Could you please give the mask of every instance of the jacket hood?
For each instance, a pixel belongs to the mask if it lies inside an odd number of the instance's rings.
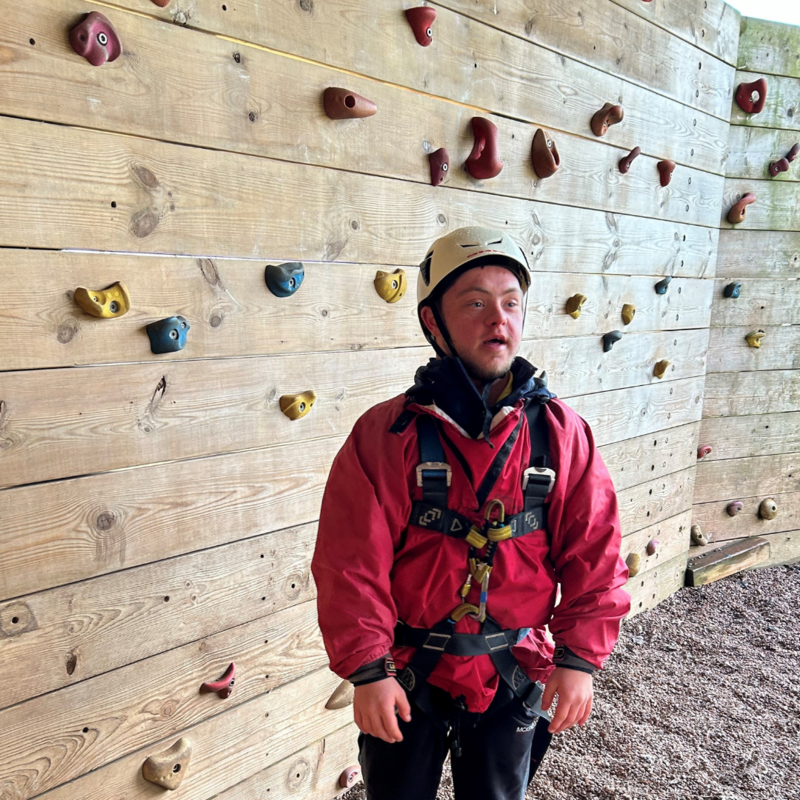
[[[424,406],[434,404],[448,415],[472,437],[476,438],[482,433],[489,443],[489,434],[494,416],[505,406],[514,406],[520,399],[544,403],[557,396],[546,388],[546,379],[534,376],[538,369],[521,357],[516,357],[511,366],[512,390],[492,407],[488,407],[487,400],[492,384],[488,383],[483,392],[479,392],[470,378],[462,361],[456,357],[448,356],[443,358],[431,358],[428,363],[417,370],[414,385],[406,391],[406,403],[414,402]]]

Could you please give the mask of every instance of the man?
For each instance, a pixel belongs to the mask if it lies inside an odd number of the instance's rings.
[[[355,684],[354,715],[360,731],[360,759],[369,800],[433,800],[449,746],[456,800],[520,800],[552,734],[586,723],[592,708],[592,674],[610,654],[631,600],[622,588],[628,572],[620,557],[620,527],[614,488],[585,421],[548,391],[532,365],[516,355],[521,341],[530,276],[525,255],[505,232],[470,226],[436,240],[420,266],[417,307],[421,325],[438,356],[417,372],[415,385],[404,394],[373,407],[360,418],[334,462],[325,491],[312,570],[317,584],[319,619],[332,670]],[[548,728],[545,712],[558,695],[558,705]],[[556,646],[545,637],[548,625]]]

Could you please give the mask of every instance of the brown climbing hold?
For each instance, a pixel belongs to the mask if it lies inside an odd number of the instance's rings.
[[[665,373],[671,362],[667,360],[660,360],[655,364],[653,372],[654,376],[659,379],[662,379]]]
[[[698,460],[702,459],[711,454],[713,448],[709,445],[705,445],[698,448],[697,453],[697,458]]]
[[[703,532],[700,525],[695,524],[691,526],[690,535],[692,540],[695,545],[705,545],[709,543],[709,539]]]
[[[795,143],[787,154],[786,158],[789,162],[793,162],[797,156],[800,151],[800,143]]]
[[[347,680],[343,680],[334,691],[324,707],[329,710],[337,710],[348,706],[352,704],[354,699],[354,685]]]
[[[374,281],[375,288],[379,296],[388,303],[396,303],[403,297],[407,289],[407,279],[406,274],[403,269],[399,268],[392,273],[385,272],[380,270],[377,271]]]
[[[431,179],[431,183],[434,187],[440,185],[446,176],[449,169],[449,156],[448,151],[444,148],[440,148],[429,155]]]
[[[581,313],[582,307],[587,300],[585,295],[579,293],[570,297],[567,301],[566,306],[566,310],[569,315],[575,319],[579,317]]]
[[[662,187],[669,185],[676,165],[676,162],[669,160],[663,160],[658,162],[657,167],[659,171],[660,179],[660,183]]]
[[[785,172],[789,170],[789,160],[785,157],[769,164],[769,172],[772,177],[776,177],[780,173]]]
[[[639,573],[641,566],[641,556],[637,553],[630,553],[626,558],[625,562],[629,571],[629,577],[634,577]]]
[[[153,3],[158,6],[163,8],[167,6],[172,1],[170,0],[152,0]]]
[[[628,173],[631,167],[633,160],[639,156],[641,152],[640,147],[636,146],[629,154],[621,159],[618,164],[619,170],[622,174]]]
[[[624,324],[626,325],[630,324],[633,320],[635,315],[636,310],[634,304],[624,304],[622,308],[621,314]]]
[[[99,66],[117,59],[122,52],[122,47],[120,39],[111,23],[103,14],[94,11],[87,14],[85,18],[69,32],[69,41],[74,51],[95,66]]]
[[[760,78],[755,81],[750,83],[742,83],[738,86],[735,99],[740,108],[747,113],[754,114],[760,113],[763,109],[765,104],[767,93],[767,83],[765,78]]]
[[[622,121],[624,117],[624,110],[621,105],[614,105],[610,103],[606,103],[602,108],[594,114],[591,120],[591,127],[594,134],[599,137],[604,136],[609,127]]]
[[[760,348],[762,339],[765,335],[765,331],[763,329],[759,329],[748,334],[745,337],[749,347]]]
[[[531,153],[534,169],[538,177],[542,179],[552,176],[558,169],[560,165],[560,157],[555,143],[551,136],[539,128],[536,132],[533,140]]]
[[[771,498],[767,498],[760,503],[759,510],[759,515],[762,519],[771,520],[777,516],[778,510],[775,500]]]
[[[377,106],[372,101],[346,89],[337,87],[329,87],[324,91],[323,100],[326,115],[331,119],[338,120],[343,119],[364,118],[374,115],[377,111]]]
[[[756,201],[756,195],[752,193],[747,193],[735,204],[731,208],[727,216],[728,221],[732,224],[738,224],[744,221],[748,206]]]
[[[649,541],[646,547],[646,551],[648,555],[654,555],[657,551],[659,541],[654,539]]]
[[[148,757],[142,767],[142,775],[147,781],[171,790],[177,789],[185,777],[191,757],[192,745],[188,739],[182,737],[168,750],[163,753]]]
[[[225,699],[231,695],[235,681],[236,669],[235,662],[231,663],[221,678],[214,682],[205,682],[201,684],[200,693],[216,693],[220,698]]]
[[[503,164],[500,160],[498,150],[498,129],[490,120],[479,117],[473,117],[471,122],[474,138],[474,145],[471,153],[466,162],[467,169],[473,178],[480,180],[490,179],[497,176],[503,168]]]
[[[350,788],[355,785],[355,784],[360,777],[360,767],[357,765],[350,766],[341,773],[339,780],[339,784],[340,788]]]
[[[735,516],[743,510],[744,506],[743,502],[739,501],[733,501],[726,506],[726,510],[729,516]]]
[[[430,7],[423,6],[407,9],[405,13],[417,41],[421,46],[426,47],[430,45],[432,41],[432,25],[436,18],[436,10]]]
[[[308,414],[312,408],[316,400],[316,395],[313,389],[299,394],[291,395],[284,395],[279,398],[279,404],[282,412],[293,421],[301,418]]]

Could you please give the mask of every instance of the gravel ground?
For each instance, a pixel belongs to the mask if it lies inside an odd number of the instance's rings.
[[[536,800],[800,800],[800,564],[746,572],[700,588],[685,588],[655,608],[623,623],[619,644],[595,680],[595,709],[586,726],[557,735],[526,797]],[[447,764],[438,799],[453,798]],[[348,800],[364,800],[363,784],[342,796]]]

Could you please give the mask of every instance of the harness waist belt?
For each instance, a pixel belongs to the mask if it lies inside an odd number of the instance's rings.
[[[460,656],[472,656],[488,654],[507,649],[516,644],[528,632],[528,628],[496,631],[486,634],[446,633],[428,629],[413,628],[400,620],[396,626],[394,645],[399,646],[408,646]]]
[[[409,523],[433,531],[455,538],[464,539],[468,536],[473,524],[467,517],[455,511],[418,500],[413,502]],[[531,510],[521,512],[506,518],[505,522],[511,529],[513,539],[522,536],[545,527],[544,519],[547,511],[542,505]]]

